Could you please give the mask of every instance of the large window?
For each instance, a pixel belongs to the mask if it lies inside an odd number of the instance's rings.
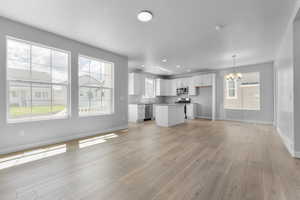
[[[226,80],[226,76],[225,78],[224,97],[224,108],[226,109],[243,110],[260,110],[260,76],[259,72],[253,72],[249,73],[242,73],[242,77],[241,80]]]
[[[114,111],[114,83],[114,67],[113,63],[108,62],[84,56],[79,56],[79,116],[99,115],[112,114]]]
[[[60,50],[8,37],[7,40],[7,74],[8,96],[8,121],[17,121],[36,120],[67,117],[69,113],[69,59],[70,53]]]
[[[144,98],[155,98],[155,80],[150,78],[145,78],[145,93]]]

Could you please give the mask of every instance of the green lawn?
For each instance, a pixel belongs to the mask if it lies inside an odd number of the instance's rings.
[[[10,115],[13,117],[17,117],[33,115],[46,115],[47,113],[51,113],[51,111],[50,107],[44,106],[34,106],[33,108],[32,106],[32,111],[31,113],[31,108],[25,107],[10,107]],[[62,111],[65,109],[65,106],[60,106],[60,105],[58,106],[53,106],[52,108],[52,112],[55,113]]]

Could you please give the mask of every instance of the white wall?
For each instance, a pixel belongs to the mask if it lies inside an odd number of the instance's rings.
[[[293,87],[294,82],[293,69],[294,65],[293,60],[293,29],[292,24],[288,29],[285,35],[279,50],[277,58],[275,60],[274,64],[276,79],[276,126],[285,144],[291,153],[293,154],[294,144],[293,121],[294,108],[293,94],[294,96]]]
[[[128,61],[127,57],[122,56],[81,43],[47,32],[43,31],[2,18],[0,18],[0,107],[0,154],[23,149],[71,139],[78,137],[86,136],[108,131],[127,127],[128,97]],[[42,44],[61,49],[70,51],[72,55],[71,64],[72,97],[71,99],[72,105],[71,109],[72,115],[69,119],[61,120],[51,120],[35,122],[30,122],[15,124],[7,124],[6,121],[6,62],[5,64],[6,56],[6,35]],[[78,77],[77,72],[78,54],[81,54],[110,61],[115,64],[115,113],[111,115],[103,116],[79,118],[77,113],[78,105]]]
[[[244,121],[258,123],[262,123],[273,124],[274,114],[274,88],[273,90],[274,80],[273,63],[272,62],[268,63],[265,63],[246,66],[239,67],[235,70],[242,73],[251,72],[260,72],[260,99],[261,109],[258,111],[234,110],[228,110],[224,109],[224,76],[229,73],[233,70],[232,68],[218,71],[216,77],[217,86],[216,89],[216,95],[217,119],[226,120],[231,120]]]
[[[294,89],[294,135],[295,141],[294,145],[295,155],[300,158],[300,17],[299,18],[298,16],[294,22],[294,26],[293,31],[294,35],[293,40],[294,38],[294,44],[293,48],[294,52]],[[299,11],[299,17],[300,16],[300,11]]]
[[[300,82],[300,59],[299,61],[300,55],[300,10],[299,12],[300,4],[300,0],[297,0],[294,10],[291,14],[290,20],[287,24],[287,27],[284,34],[282,39],[281,44],[277,53],[275,61],[276,87],[276,124],[277,129],[284,143],[291,154],[293,156],[300,158],[300,88],[299,86]]]

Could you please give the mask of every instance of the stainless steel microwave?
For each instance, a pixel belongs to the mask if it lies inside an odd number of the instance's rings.
[[[176,91],[177,96],[184,95],[184,94],[188,94],[189,90],[188,91],[188,87],[185,87],[181,88],[177,88]]]

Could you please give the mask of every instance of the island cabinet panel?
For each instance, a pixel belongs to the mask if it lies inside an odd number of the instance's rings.
[[[156,113],[155,115],[156,119],[156,123],[158,126],[165,127],[169,127],[184,123],[185,122],[184,115],[184,106],[181,104],[164,104],[160,105],[156,105]]]

